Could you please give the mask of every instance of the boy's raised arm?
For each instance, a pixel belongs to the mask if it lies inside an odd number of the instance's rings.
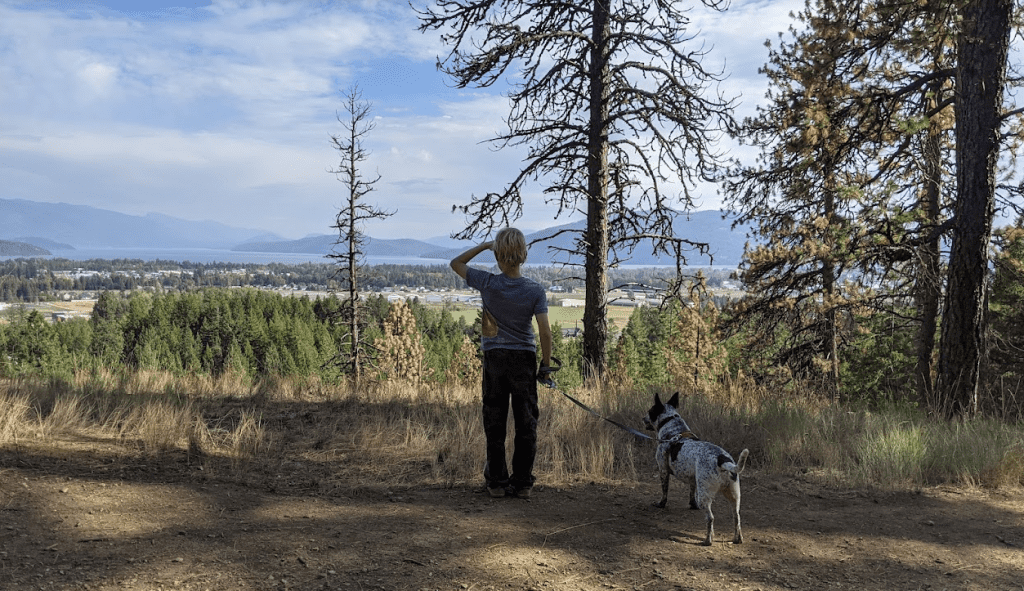
[[[482,252],[491,249],[493,245],[493,241],[488,241],[472,247],[451,260],[450,266],[461,278],[465,279],[467,274],[468,262]]]

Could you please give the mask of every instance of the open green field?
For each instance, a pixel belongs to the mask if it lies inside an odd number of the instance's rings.
[[[549,311],[549,320],[552,326],[558,324],[563,328],[582,327],[582,320],[584,311],[583,307],[572,307],[550,306]],[[623,306],[608,306],[607,310],[609,325],[619,332],[625,327],[632,313],[635,308]],[[467,307],[460,309],[453,310],[452,314],[457,317],[462,316],[469,325],[475,321],[480,309]]]

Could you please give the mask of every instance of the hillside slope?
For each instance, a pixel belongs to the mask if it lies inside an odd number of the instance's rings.
[[[39,202],[16,199],[0,199],[0,238],[10,239],[17,236],[29,236],[77,248],[226,248],[267,232],[263,230],[236,228],[212,221],[192,221],[156,214],[137,216],[87,206],[58,203]]]
[[[23,256],[27,257],[38,256],[47,256],[53,254],[47,250],[34,245],[23,242],[0,240],[0,256]]]

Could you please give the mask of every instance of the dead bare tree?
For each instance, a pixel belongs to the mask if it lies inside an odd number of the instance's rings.
[[[336,175],[346,188],[345,200],[338,213],[333,227],[339,232],[335,247],[328,257],[339,261],[338,275],[347,292],[340,311],[341,321],[347,325],[348,353],[339,351],[339,364],[358,384],[363,367],[373,358],[369,354],[374,345],[361,339],[362,318],[359,294],[359,277],[366,239],[362,226],[367,220],[388,218],[396,212],[375,208],[363,202],[363,198],[372,191],[382,176],[365,177],[360,167],[369,157],[369,152],[363,147],[363,138],[376,127],[370,118],[371,104],[363,100],[359,87],[355,85],[343,93],[345,114],[337,117],[345,133],[331,136],[331,146],[340,153],[341,159],[338,166],[327,171]]]

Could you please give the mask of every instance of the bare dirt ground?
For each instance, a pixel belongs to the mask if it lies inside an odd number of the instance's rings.
[[[800,477],[771,476],[749,468],[742,483],[745,544],[732,545],[732,519],[719,501],[716,542],[711,548],[699,546],[704,526],[701,512],[687,510],[684,489],[675,484],[666,510],[653,507],[661,492],[652,468],[650,480],[629,487],[581,483],[570,487],[538,486],[533,499],[492,499],[471,489],[429,486],[384,488],[337,481],[331,465],[292,462],[253,466],[241,474],[208,458],[198,461],[181,453],[158,456],[126,453],[101,441],[78,440],[42,449],[25,443],[0,449],[0,589],[181,590],[379,589],[504,590],[640,590],[917,589],[1024,590],[1024,492],[939,487],[911,493],[829,490]]]

